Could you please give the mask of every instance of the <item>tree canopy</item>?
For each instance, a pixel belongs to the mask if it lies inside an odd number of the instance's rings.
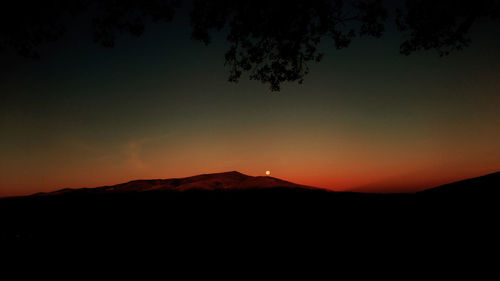
[[[416,51],[434,49],[442,56],[470,45],[469,31],[474,24],[480,22],[492,22],[500,17],[500,0],[407,0],[398,7],[393,0],[221,0],[193,0],[189,1],[175,0],[78,0],[71,1],[59,0],[36,1],[19,0],[6,2],[0,14],[0,48],[10,48],[23,56],[37,58],[40,45],[61,38],[66,33],[68,21],[81,14],[88,14],[94,41],[107,47],[114,46],[117,32],[126,32],[139,36],[144,32],[146,20],[170,22],[180,6],[189,7],[193,38],[207,44],[211,42],[210,32],[225,29],[229,32],[226,38],[230,45],[225,54],[225,62],[229,67],[229,81],[237,82],[245,72],[252,79],[266,84],[274,91],[278,91],[284,82],[303,82],[309,71],[308,64],[315,62],[320,62],[324,54],[318,51],[318,44],[323,40],[330,40],[337,49],[347,48],[354,38],[364,36],[381,37],[385,31],[389,14],[394,11],[397,28],[406,36],[400,47],[401,54],[408,55]]]

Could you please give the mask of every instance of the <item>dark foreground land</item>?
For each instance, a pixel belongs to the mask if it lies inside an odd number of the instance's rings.
[[[2,243],[10,244],[35,242],[54,243],[114,242],[119,241],[147,243],[153,241],[162,241],[170,244],[171,249],[184,249],[188,247],[239,248],[272,247],[294,248],[298,242],[305,247],[324,247],[327,240],[337,247],[352,247],[366,244],[378,245],[383,249],[388,243],[403,250],[409,247],[418,248],[431,240],[435,244],[452,246],[458,243],[465,244],[470,237],[475,248],[496,236],[499,208],[500,173],[496,173],[440,187],[416,194],[370,194],[330,192],[314,189],[288,187],[284,188],[276,187],[261,189],[202,191],[198,190],[178,191],[119,192],[115,193],[70,192],[56,195],[0,199],[0,236]]]

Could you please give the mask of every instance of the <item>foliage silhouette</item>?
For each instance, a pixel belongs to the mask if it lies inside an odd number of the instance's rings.
[[[401,53],[408,55],[416,51],[434,49],[438,51],[441,56],[450,54],[450,52],[461,49],[469,45],[471,41],[468,34],[474,23],[481,22],[490,22],[499,18],[500,14],[500,1],[496,0],[478,0],[474,1],[462,0],[441,0],[437,1],[433,0],[407,0],[404,11],[400,10],[398,12],[397,22],[399,30],[403,32],[408,32],[409,36],[401,45]]]
[[[354,36],[359,35],[380,36],[384,28],[381,22],[386,18],[387,14],[382,8],[379,1],[363,1],[349,7],[356,10],[348,13],[345,3],[341,1],[318,0],[306,1],[295,0],[289,1],[229,1],[225,0],[207,1],[197,0],[191,16],[194,28],[193,37],[206,43],[210,43],[209,30],[214,29],[221,29],[227,25],[229,30],[227,40],[231,45],[225,56],[226,62],[230,67],[229,81],[238,81],[243,72],[248,72],[251,79],[270,84],[271,90],[278,91],[282,82],[297,81],[302,84],[305,75],[309,72],[308,63],[314,61],[319,62],[323,55],[315,48],[324,37],[331,37],[337,49],[346,48]],[[349,22],[358,22],[357,30],[353,27],[345,27]]]
[[[117,33],[126,32],[139,36],[144,30],[146,20],[170,22],[176,11],[182,6],[190,8],[190,16],[192,28],[192,37],[207,44],[211,42],[210,33],[214,30],[228,30],[227,41],[231,44],[225,55],[225,62],[229,67],[229,81],[237,82],[245,72],[252,79],[269,85],[272,91],[279,91],[283,82],[295,82],[302,83],[309,72],[309,63],[321,61],[324,54],[318,51],[317,46],[322,40],[331,39],[337,49],[347,48],[354,37],[367,36],[379,37],[384,33],[387,15],[396,8],[391,0],[265,0],[194,0],[190,1],[174,0],[83,0],[67,1],[61,0],[37,1],[22,0],[6,2],[0,14],[0,48],[10,47],[22,56],[39,58],[38,48],[45,42],[57,40],[63,36],[71,19],[83,13],[89,18],[94,41],[108,47],[114,46]],[[400,47],[401,53],[407,55],[419,50],[436,49],[441,56],[470,45],[468,34],[474,23],[499,19],[500,11],[500,0],[407,0],[397,11],[396,22],[399,30],[407,35]]]

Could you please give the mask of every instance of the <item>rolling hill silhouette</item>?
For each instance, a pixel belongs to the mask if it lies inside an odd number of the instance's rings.
[[[499,195],[500,187],[500,172],[496,172],[491,174],[464,180],[440,186],[419,192],[419,194],[429,196],[449,197],[453,198],[462,197],[466,198],[475,197],[485,197],[492,198]]]
[[[204,240],[209,239],[223,243],[244,239],[263,242],[261,232],[288,239],[316,239],[318,235],[340,239],[366,239],[365,234],[381,238],[406,239],[410,237],[435,235],[447,227],[480,230],[491,225],[493,214],[498,213],[498,189],[500,185],[500,172],[480,177],[449,184],[414,194],[376,194],[345,192],[333,192],[318,188],[300,185],[272,177],[254,177],[235,172],[227,172],[174,179],[156,180],[140,180],[116,185],[95,188],[65,189],[49,193],[41,193],[30,196],[0,199],[0,239],[9,241],[23,239],[42,241],[53,239],[74,239],[79,238],[99,240],[103,237],[117,237],[125,239],[159,239],[190,240],[203,233]],[[239,233],[228,238],[227,233]]]
[[[66,188],[52,192],[32,194],[31,197],[37,197],[67,195],[75,196],[82,195],[109,195],[121,193],[166,192],[205,191],[223,191],[227,192],[244,191],[251,191],[253,192],[266,189],[267,192],[277,189],[283,192],[294,190],[294,192],[303,191],[301,192],[313,191],[332,198],[340,198],[344,199],[349,198],[407,198],[412,196],[409,194],[387,193],[383,194],[377,194],[358,192],[334,192],[321,188],[303,185],[268,176],[249,176],[236,171],[229,172],[205,174],[182,178],[143,180],[136,180],[115,185],[92,188]],[[416,193],[417,197],[433,197],[441,199],[464,197],[468,198],[488,195],[488,199],[493,195],[498,195],[500,186],[500,172],[499,172],[451,183],[421,191]]]
[[[221,173],[204,174],[183,178],[144,180],[136,180],[111,186],[106,186],[94,188],[90,188],[72,189],[68,188],[48,193],[38,193],[33,196],[46,196],[65,195],[73,193],[103,194],[108,193],[133,192],[164,191],[239,191],[252,189],[277,188],[312,189],[319,189],[319,188],[296,184],[276,178],[267,176],[250,176],[234,171]]]

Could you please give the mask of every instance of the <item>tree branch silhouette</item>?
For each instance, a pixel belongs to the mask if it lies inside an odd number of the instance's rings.
[[[190,17],[193,38],[207,44],[211,42],[211,32],[225,30],[229,33],[226,38],[230,45],[225,54],[225,63],[229,68],[229,82],[238,82],[244,73],[252,80],[259,81],[269,86],[272,91],[279,91],[284,82],[295,82],[302,83],[309,72],[309,64],[322,61],[324,54],[318,51],[318,44],[325,40],[331,40],[337,49],[347,48],[354,37],[369,36],[379,37],[385,32],[385,23],[392,6],[385,0],[245,0],[190,0]],[[56,40],[64,36],[68,20],[84,13],[90,15],[93,40],[106,47],[114,47],[116,35],[122,31],[138,36],[144,32],[146,20],[170,22],[184,0],[78,0],[70,1],[58,0],[36,1],[20,0],[6,2],[0,13],[0,48],[11,48],[24,57],[39,58],[38,47],[47,42]],[[406,0],[404,6],[397,11],[397,26],[406,36],[400,47],[400,53],[407,55],[417,51],[435,49],[442,56],[470,45],[469,30],[478,21],[490,21],[498,19],[500,12],[500,0]]]
[[[500,1],[496,0],[476,0],[472,1],[466,0],[442,0],[438,1],[428,0],[407,0],[405,9],[397,11],[397,23],[399,30],[408,34],[408,38],[401,44],[400,49],[402,54],[408,55],[416,51],[433,49],[437,50],[440,56],[448,55],[453,51],[460,50],[470,45],[471,40],[468,36],[470,30],[474,23],[481,21],[490,21],[497,20],[500,15]]]

